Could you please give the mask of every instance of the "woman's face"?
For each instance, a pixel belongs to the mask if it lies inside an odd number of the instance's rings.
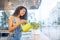
[[[24,8],[20,10],[20,16],[23,16],[25,14],[26,10]]]

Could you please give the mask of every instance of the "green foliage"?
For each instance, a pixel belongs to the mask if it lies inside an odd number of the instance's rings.
[[[31,24],[33,29],[38,29],[40,25],[41,24],[34,22],[29,23]]]

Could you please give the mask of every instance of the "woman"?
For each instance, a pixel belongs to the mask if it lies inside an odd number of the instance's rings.
[[[12,17],[11,15],[8,19],[8,31],[13,34],[10,34],[8,40],[20,40],[21,36],[21,32],[22,30],[20,26],[20,24],[24,24],[26,19],[27,19],[27,9],[25,7],[21,6],[17,7]]]

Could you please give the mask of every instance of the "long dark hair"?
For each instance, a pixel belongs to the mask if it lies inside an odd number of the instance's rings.
[[[19,19],[23,19],[27,20],[27,10],[24,6],[20,6],[18,7],[17,7],[13,15],[14,16],[18,16],[20,12],[20,10],[25,9],[26,11],[24,15],[19,17],[21,18]]]

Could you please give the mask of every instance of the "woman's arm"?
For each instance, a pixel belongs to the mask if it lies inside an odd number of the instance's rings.
[[[13,22],[12,18],[8,18],[8,31],[11,32],[17,28],[19,24],[17,22],[16,24],[14,23]]]
[[[13,21],[11,17],[9,18],[8,19],[8,31],[11,32],[16,29],[19,25],[25,23],[26,21],[27,20],[22,20],[18,21],[15,23],[13,23]]]

